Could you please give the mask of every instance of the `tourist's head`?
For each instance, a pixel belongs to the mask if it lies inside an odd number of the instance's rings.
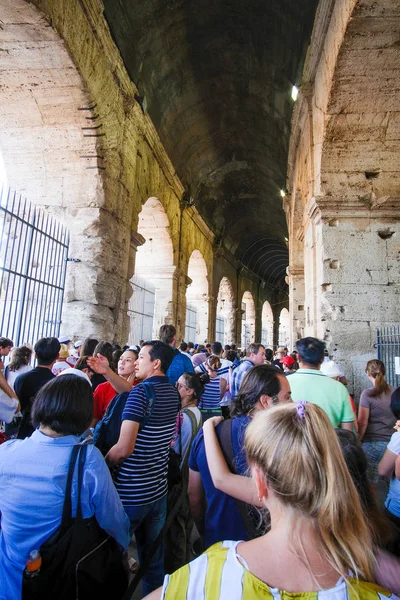
[[[185,342],[183,342],[181,343],[179,348],[181,352],[187,352],[188,348],[188,344]]]
[[[274,512],[286,520],[295,540],[300,523],[312,523],[320,534],[319,552],[346,578],[350,569],[356,576],[370,578],[373,562],[370,531],[365,521],[359,497],[348,470],[335,432],[325,412],[315,404],[310,403],[283,404],[270,410],[258,412],[247,428],[245,438],[246,455],[257,487],[259,497],[263,498],[274,519]]]
[[[247,357],[256,365],[264,364],[266,356],[265,351],[265,347],[261,344],[257,343],[253,343],[248,346],[246,353]]]
[[[103,340],[103,341],[98,342],[93,352],[93,356],[95,356],[95,357],[99,354],[107,358],[110,367],[112,368],[114,367],[113,362],[113,348],[111,343]]]
[[[265,357],[267,361],[271,362],[273,358],[273,350],[271,348],[267,348],[265,351]]]
[[[400,387],[397,387],[394,391],[391,396],[391,400],[390,407],[393,413],[398,420],[400,419]]]
[[[78,370],[86,374],[90,381],[95,373],[93,369],[89,366],[88,361],[89,356],[83,355],[82,354],[77,361],[74,366],[74,369]]]
[[[13,347],[13,342],[11,339],[4,337],[0,337],[0,356],[8,356],[8,355]]]
[[[143,380],[154,375],[165,374],[166,373],[174,357],[174,352],[170,345],[158,340],[153,340],[144,343],[139,353],[138,359],[136,362],[136,375],[139,379]]]
[[[269,365],[258,365],[251,368],[244,377],[237,395],[231,407],[231,417],[248,415],[257,410],[271,407],[277,404],[291,401],[291,394],[288,380],[283,374],[281,370]]]
[[[165,324],[160,327],[159,334],[159,340],[164,343],[169,345],[174,346],[176,342],[176,328],[171,324]]]
[[[193,372],[188,372],[181,375],[177,382],[176,386],[180,395],[182,406],[186,406],[188,402],[192,402],[197,403],[204,392],[204,386],[200,376]]]
[[[51,337],[47,338],[42,338],[37,341],[34,347],[34,351],[37,359],[37,364],[41,366],[49,366],[53,364],[56,360],[59,354],[61,346],[57,338]]]
[[[377,396],[388,391],[389,387],[385,379],[386,370],[383,362],[376,359],[374,359],[367,362],[366,369],[365,371],[368,377],[374,386],[374,390],[371,392],[373,396]]]
[[[215,343],[211,344],[211,353],[214,355],[221,357],[222,355],[223,350],[222,345],[220,342],[213,342]]]
[[[61,342],[59,354],[59,358],[64,360],[68,358],[69,358],[70,355],[69,350],[67,345]]]
[[[83,343],[82,347],[80,348],[80,352],[81,356],[85,355],[86,356],[93,356],[94,352],[95,349],[99,342],[97,339],[91,338],[86,338]]]
[[[296,348],[299,356],[299,362],[304,364],[315,368],[319,368],[324,359],[325,343],[317,338],[310,337],[300,339],[296,344]]]
[[[212,355],[207,358],[205,365],[207,371],[211,378],[217,376],[218,372],[218,371],[221,367],[221,361],[219,356],[215,355]]]
[[[34,401],[32,411],[32,422],[35,427],[41,426],[46,427],[59,434],[66,435],[81,435],[89,426],[92,419],[93,409],[93,395],[91,385],[82,377],[71,374],[66,374],[62,376],[54,378],[40,389]]]
[[[135,373],[136,366],[136,362],[138,358],[138,353],[131,349],[124,351],[119,358],[117,371],[120,376],[126,379]]]
[[[30,364],[32,356],[33,351],[31,347],[27,345],[23,345],[14,349],[12,353],[11,360],[8,366],[9,370],[14,371],[18,371],[22,367]]]

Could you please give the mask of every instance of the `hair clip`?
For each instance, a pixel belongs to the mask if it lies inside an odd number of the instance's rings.
[[[300,401],[296,404],[296,408],[298,416],[303,419],[305,418],[305,406],[307,403],[307,401]]]

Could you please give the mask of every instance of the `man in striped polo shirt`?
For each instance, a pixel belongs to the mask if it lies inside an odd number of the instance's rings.
[[[139,384],[131,390],[123,412],[120,436],[117,444],[112,447],[106,456],[106,460],[110,467],[119,465],[119,469],[114,479],[117,490],[131,523],[131,533],[135,533],[140,563],[144,561],[152,545],[165,523],[167,502],[167,478],[169,449],[175,426],[180,400],[178,392],[165,375],[173,359],[173,351],[170,346],[160,341],[149,341],[142,346],[136,365],[136,374],[138,378],[151,384],[154,392],[155,400],[150,417],[141,429],[141,424],[149,413],[149,404],[144,387]],[[161,544],[154,555],[143,579],[143,595],[147,594],[162,584],[164,573],[163,543]]]

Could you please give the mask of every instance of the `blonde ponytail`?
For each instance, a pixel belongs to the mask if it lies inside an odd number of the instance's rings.
[[[346,578],[351,570],[356,577],[368,580],[372,579],[374,561],[370,531],[365,521],[359,497],[346,465],[334,430],[325,412],[315,404],[305,404],[303,413],[299,414],[296,405],[290,404],[259,412],[246,430],[245,445],[249,464],[258,466],[265,475],[268,484],[282,504],[298,511],[303,516],[315,520],[320,536],[321,552],[338,573]]]

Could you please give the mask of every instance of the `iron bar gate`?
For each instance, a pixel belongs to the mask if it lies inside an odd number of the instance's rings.
[[[400,357],[400,326],[387,326],[385,327],[381,327],[377,329],[377,340],[376,344],[378,357],[385,365],[386,370],[386,374],[385,378],[390,385],[396,386],[400,386],[400,376],[395,373],[395,357]]]
[[[15,346],[25,343],[34,343],[42,337],[59,336],[69,243],[69,233],[61,224],[17,194],[3,188],[0,192],[0,335],[12,339]]]

